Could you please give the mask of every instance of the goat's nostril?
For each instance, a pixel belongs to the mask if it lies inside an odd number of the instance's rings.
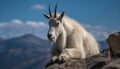
[[[48,38],[50,38],[52,35],[53,34],[48,34]]]

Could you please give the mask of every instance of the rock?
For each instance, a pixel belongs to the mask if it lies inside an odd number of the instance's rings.
[[[120,57],[120,32],[117,32],[112,34],[108,37],[107,41],[110,47],[111,56],[114,57]]]
[[[83,59],[70,59],[65,62],[60,63],[62,62],[58,62],[48,65],[47,66],[45,69],[97,69],[95,68],[100,69],[101,68],[110,62],[111,62],[111,58],[110,60],[109,55],[110,55],[108,50],[107,50],[103,52],[102,53],[89,58]]]
[[[49,65],[44,69],[120,69],[120,58],[114,59],[116,58],[110,58],[110,54],[109,49],[106,49],[104,50],[99,54],[89,58],[83,59],[70,59],[65,62],[56,62]]]
[[[107,65],[106,65],[101,69],[120,69],[120,59],[117,59],[113,61]]]
[[[85,68],[86,66],[84,63],[86,62],[84,60],[76,59],[70,59],[65,62],[57,62],[47,66],[45,69],[87,69]]]
[[[85,59],[86,60],[87,68],[88,69],[101,69],[102,67],[110,62],[111,62],[110,54],[108,49],[107,49],[103,51],[99,54],[89,58]]]

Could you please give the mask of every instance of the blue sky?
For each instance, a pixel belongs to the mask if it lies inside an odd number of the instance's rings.
[[[9,38],[19,36],[26,34],[31,33],[43,38],[46,38],[46,34],[48,29],[48,25],[47,22],[48,20],[44,18],[42,14],[44,13],[48,13],[48,8],[47,10],[49,3],[51,6],[52,10],[54,10],[54,7],[57,2],[58,4],[58,12],[62,12],[63,10],[66,12],[65,14],[77,20],[78,21],[90,32],[99,40],[105,40],[108,36],[111,33],[116,31],[120,31],[120,0],[0,0],[0,37],[5,38]]]

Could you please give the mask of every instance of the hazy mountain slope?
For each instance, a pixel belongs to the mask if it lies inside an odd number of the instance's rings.
[[[36,67],[39,67],[36,69],[40,69],[43,68],[45,61],[48,60],[48,55],[49,57],[48,53],[50,49],[50,45],[49,41],[45,40],[42,39],[30,34],[26,35],[20,37],[14,38],[7,40],[0,44],[2,47],[2,49],[0,49],[0,50],[5,49],[4,50],[0,52],[0,69],[12,69],[10,68],[21,69],[25,68],[28,69],[32,69]]]

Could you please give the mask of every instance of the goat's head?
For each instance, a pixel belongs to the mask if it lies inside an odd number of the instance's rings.
[[[62,21],[65,11],[63,11],[58,17],[57,14],[57,4],[56,4],[54,12],[54,14],[52,14],[50,8],[50,4],[49,7],[49,15],[43,14],[49,21],[49,25],[48,38],[51,42],[55,42],[56,40],[62,32],[63,30],[63,25]]]

